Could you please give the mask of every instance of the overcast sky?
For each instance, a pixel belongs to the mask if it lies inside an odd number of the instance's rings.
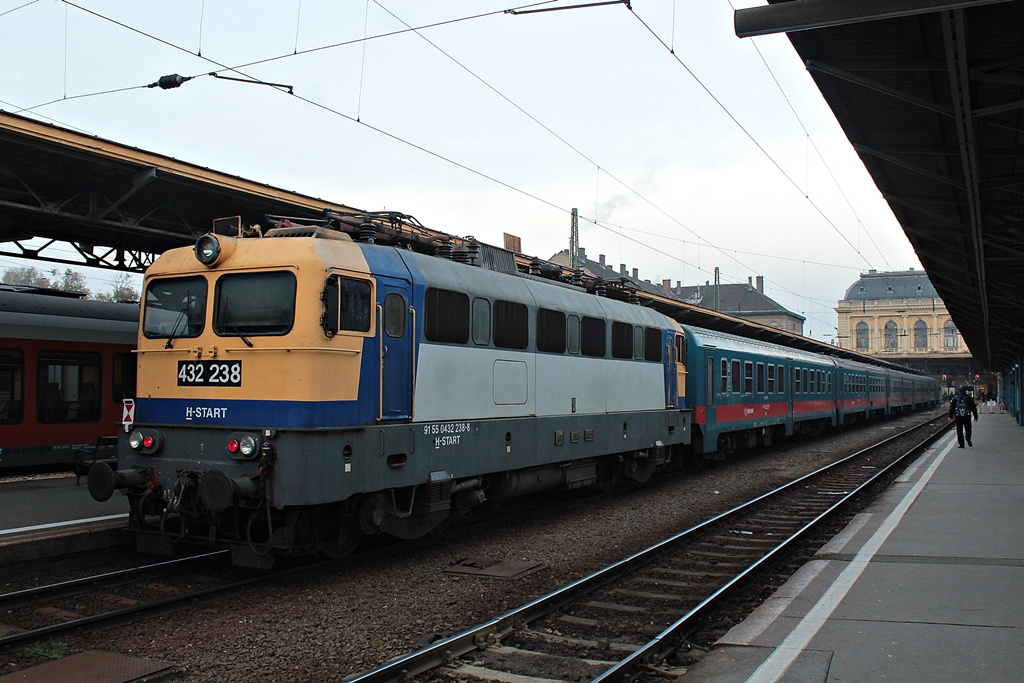
[[[633,0],[631,10],[622,4],[527,14],[502,12],[583,4],[583,0],[517,5],[491,0],[178,0],[174,2],[0,0],[0,108],[241,177],[368,210],[395,210],[413,215],[427,226],[501,246],[504,232],[521,236],[523,251],[546,259],[568,246],[571,208],[579,208],[580,243],[590,258],[638,269],[643,280],[704,284],[720,266],[723,283],[764,275],[766,295],[806,317],[804,334],[827,341],[835,332],[834,306],[862,271],[921,268],[912,248],[784,35],[740,40],[733,32],[733,9],[762,3],[744,0]],[[195,78],[172,90],[144,87],[174,73]],[[293,95],[274,87],[210,77],[210,73],[291,86]],[[88,271],[95,290],[107,289],[111,275]],[[0,257],[0,268],[22,264]]]

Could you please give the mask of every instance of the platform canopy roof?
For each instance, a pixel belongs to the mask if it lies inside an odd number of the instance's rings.
[[[62,259],[32,237],[72,244],[85,260],[85,265],[142,272],[165,249],[192,244],[198,236],[211,230],[213,219],[240,215],[246,223],[262,223],[266,214],[311,218],[323,215],[323,209],[350,210],[342,205],[274,187],[16,115],[0,112],[0,254],[82,265],[80,260]]]
[[[769,5],[735,11],[736,34],[743,37],[785,32],[901,225],[927,273],[978,363],[990,370],[1007,370],[1019,358],[1024,342],[1024,148],[1024,2],[1017,0],[769,0]]]

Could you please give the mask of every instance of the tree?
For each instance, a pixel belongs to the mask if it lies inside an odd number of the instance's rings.
[[[43,272],[32,266],[8,268],[3,275],[2,282],[5,284],[48,288],[52,287],[50,281]]]
[[[62,273],[55,268],[48,272],[53,276],[53,287],[62,291],[71,292],[80,292],[87,298],[91,296],[91,291],[86,285],[86,277],[81,273],[68,268]]]
[[[96,298],[101,301],[122,302],[128,301],[135,302],[140,300],[139,292],[133,285],[132,276],[128,273],[120,273],[115,278],[111,290],[107,293],[103,293],[97,294]]]

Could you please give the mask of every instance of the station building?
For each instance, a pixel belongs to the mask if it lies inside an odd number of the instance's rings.
[[[978,367],[944,304],[924,271],[911,269],[906,271],[886,272],[868,271],[850,286],[836,308],[838,319],[838,342],[841,347],[894,362],[926,373],[944,382],[944,386],[951,388],[964,384],[976,384],[982,381]]]

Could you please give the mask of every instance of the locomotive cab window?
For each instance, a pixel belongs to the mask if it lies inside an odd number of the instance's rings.
[[[370,328],[371,292],[370,283],[364,280],[349,278],[338,275],[332,275],[327,278],[321,297],[324,303],[324,312],[321,323],[326,335],[331,338],[340,331],[359,332],[368,332]],[[294,298],[294,281],[293,283],[293,300]]]
[[[208,285],[206,278],[201,276],[177,278],[166,278],[151,280],[146,289],[142,328],[145,338],[191,338],[199,336],[205,328],[207,291]]]
[[[278,336],[287,334],[293,327],[295,312],[296,279],[293,273],[286,271],[228,274],[218,279],[215,288],[213,319],[213,329],[218,336],[233,337],[264,336]],[[345,291],[343,287],[342,292],[342,306],[344,310]],[[365,325],[369,329],[368,316]],[[368,283],[363,283],[368,291]]]
[[[0,425],[9,425],[18,424],[23,420],[24,392],[24,355],[22,351],[17,349],[0,349]]]

